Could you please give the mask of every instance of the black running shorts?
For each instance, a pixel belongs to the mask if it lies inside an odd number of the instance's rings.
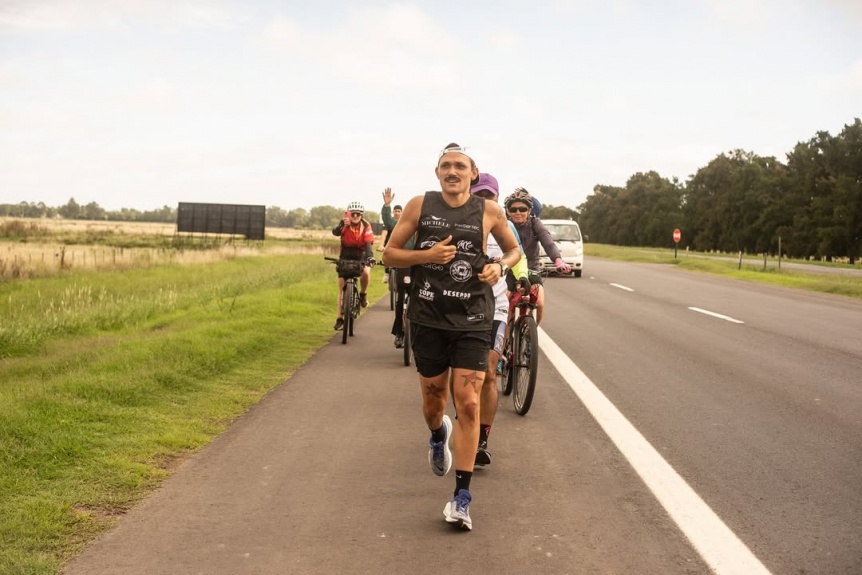
[[[487,371],[487,364],[490,345],[489,336],[489,330],[477,331],[452,331],[439,329],[421,325],[414,325],[412,345],[417,371],[424,377],[433,377],[441,374],[451,367],[482,372]]]

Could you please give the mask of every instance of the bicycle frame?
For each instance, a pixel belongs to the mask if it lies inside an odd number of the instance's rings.
[[[538,362],[538,342],[537,325],[534,317],[537,294],[532,291],[526,298],[517,293],[513,295],[510,305],[510,321],[507,327],[507,340],[504,352],[504,367],[502,378],[503,394],[508,395],[514,392],[513,401],[516,412],[520,415],[524,415],[529,411],[534,395]]]
[[[344,283],[340,293],[341,302],[340,309],[344,324],[342,330],[342,344],[346,344],[349,336],[354,336],[354,324],[359,315],[360,310],[359,291],[357,283],[359,279],[358,275],[351,275],[343,278]],[[325,257],[324,258],[338,266],[341,260],[337,258]]]

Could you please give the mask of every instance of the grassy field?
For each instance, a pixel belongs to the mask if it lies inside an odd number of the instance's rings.
[[[827,293],[862,299],[862,276],[808,272],[791,269],[786,266],[779,271],[775,259],[768,260],[770,265],[765,266],[762,258],[744,258],[740,267],[737,256],[730,254],[723,255],[717,254],[687,253],[678,249],[675,259],[673,249],[641,248],[634,248],[586,243],[585,248],[585,258],[596,257],[634,262],[674,265],[687,270],[725,276],[741,280]],[[852,265],[811,262],[804,260],[783,260],[784,264],[789,263],[798,263],[824,268],[828,267],[854,269]]]
[[[255,255],[216,258],[194,265],[167,260],[116,269],[71,268],[36,278],[0,281],[0,487],[0,574],[57,574],[63,563],[163,480],[178,460],[202,447],[308,359],[333,334],[336,294],[334,269],[318,254],[272,254],[262,247]],[[385,294],[386,286],[380,282],[381,269],[375,267],[369,297],[373,300]]]
[[[104,270],[138,268],[174,263],[185,265],[194,265],[240,257],[295,253],[320,253],[337,249],[338,241],[328,230],[297,230],[277,228],[268,228],[266,242],[248,241],[240,237],[208,236],[177,234],[175,225],[167,224],[132,222],[102,222],[0,218],[0,279],[21,279],[52,276],[73,270],[90,269]]]
[[[265,394],[288,377],[333,335],[336,296],[334,272],[321,256],[336,248],[330,233],[276,231],[263,243],[176,244],[173,227],[81,222],[56,228],[43,222],[0,223],[0,261],[8,263],[18,256],[19,275],[0,275],[0,574],[55,575],[65,562],[168,476],[178,461],[210,442]],[[639,250],[587,244],[587,256],[676,265],[688,269],[860,297],[862,282],[858,279],[736,268],[736,264],[681,257],[674,259],[672,250]],[[24,268],[22,254],[35,246],[40,249],[122,250],[151,255],[117,262],[95,256],[75,258],[70,265],[46,265],[44,269]],[[374,270],[369,296],[372,301],[386,294],[379,267]]]

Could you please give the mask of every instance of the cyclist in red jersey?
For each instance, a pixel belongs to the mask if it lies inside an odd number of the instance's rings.
[[[364,208],[362,202],[349,202],[343,218],[332,230],[333,235],[340,236],[340,253],[339,258],[343,260],[356,260],[364,263],[359,280],[360,286],[360,303],[361,307],[367,307],[367,288],[370,281],[370,267],[375,263],[372,249],[375,238],[371,224],[363,218]],[[344,285],[344,278],[339,271],[338,283],[339,289],[338,306],[339,314],[334,325],[335,331],[343,328],[344,319],[341,313],[342,307],[342,297]]]

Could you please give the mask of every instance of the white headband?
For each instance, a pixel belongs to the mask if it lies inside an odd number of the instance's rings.
[[[458,146],[456,147],[448,148],[441,151],[438,157],[438,160],[448,153],[458,153],[462,154],[466,156],[472,160],[473,159],[467,152],[467,147],[463,146]]]

